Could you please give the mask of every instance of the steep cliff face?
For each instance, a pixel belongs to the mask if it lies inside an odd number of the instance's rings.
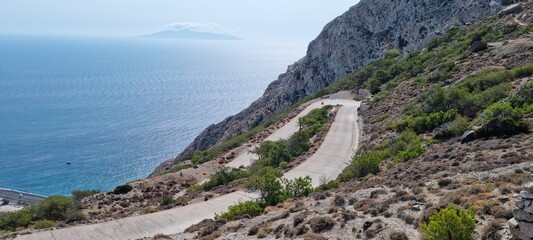
[[[167,165],[171,164],[182,156],[186,156],[196,150],[204,150],[222,140],[249,129],[255,124],[286,108],[304,97],[314,93],[340,79],[348,73],[379,58],[383,57],[385,50],[395,48],[400,49],[405,54],[422,48],[435,36],[453,26],[461,26],[498,12],[501,8],[501,1],[476,0],[363,0],[348,11],[327,24],[318,37],[310,43],[306,56],[288,68],[287,72],[280,75],[278,79],[270,84],[262,97],[257,100],[241,112],[205,129],[184,151],[177,159],[162,164]]]

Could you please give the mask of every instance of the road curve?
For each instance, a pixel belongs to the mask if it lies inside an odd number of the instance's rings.
[[[323,142],[315,153],[304,162],[297,166],[293,169],[285,173],[284,177],[288,179],[293,179],[298,177],[307,176],[311,176],[313,186],[316,187],[320,185],[322,181],[327,180],[327,181],[335,179],[351,161],[354,152],[357,148],[359,140],[359,130],[357,120],[357,110],[361,103],[350,100],[337,100],[335,104],[341,104],[342,106],[338,111],[335,120],[331,126]]]
[[[136,239],[146,237],[151,237],[157,234],[173,234],[181,232],[191,225],[197,223],[206,218],[212,218],[215,214],[226,210],[232,204],[258,198],[258,194],[239,191],[211,199],[205,202],[200,202],[181,207],[149,214],[130,217],[102,223],[77,226],[49,231],[45,231],[17,237],[16,239],[25,240],[62,240],[77,239],[81,240],[104,239]],[[323,175],[326,179],[333,179],[341,172],[349,161],[358,144],[359,131],[357,121],[357,112],[360,102],[344,99],[325,99],[323,104],[342,105],[338,112],[332,125],[322,144],[314,155],[304,162],[283,176],[290,179],[299,177],[312,176],[313,186],[318,186]],[[286,139],[296,132],[298,128],[296,117],[269,137],[271,140]],[[304,110],[303,114],[321,106],[322,100],[313,102],[309,107]],[[243,165],[248,166],[254,159],[246,159]]]
[[[324,99],[320,100],[315,100],[295,117],[293,118],[287,123],[282,127],[278,129],[264,140],[275,141],[283,139],[287,140],[288,139],[299,130],[299,126],[298,122],[299,118],[304,116],[313,110],[319,108],[323,107],[325,105],[337,105],[350,106],[355,105],[359,106],[357,102],[352,100],[344,99]],[[252,146],[244,148],[240,151],[235,159],[227,164],[226,166],[234,168],[238,168],[242,166],[246,167],[250,166],[252,162],[258,159],[257,155],[250,152],[260,145],[258,144],[253,144]]]

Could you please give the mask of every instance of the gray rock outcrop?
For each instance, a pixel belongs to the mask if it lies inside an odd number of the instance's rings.
[[[286,73],[280,75],[278,79],[270,84],[262,96],[241,112],[207,128],[176,158],[163,163],[156,171],[160,171],[186,157],[196,150],[205,150],[217,143],[234,135],[248,130],[274,114],[285,109],[299,100],[320,90],[345,76],[349,73],[384,56],[384,50],[398,48],[405,54],[418,50],[426,46],[433,37],[443,33],[452,26],[461,26],[488,16],[496,14],[502,9],[501,2],[486,0],[399,0],[395,1],[385,0],[362,0],[352,8],[326,25],[318,37],[309,44],[306,56],[289,67]]]
[[[509,228],[512,235],[516,238],[526,240],[533,239],[533,203],[532,205],[533,197],[533,183],[531,183],[518,195],[518,199],[515,205],[515,209],[513,209],[513,213],[514,217],[508,221]]]

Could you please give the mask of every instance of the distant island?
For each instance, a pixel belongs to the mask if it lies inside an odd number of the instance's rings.
[[[172,39],[177,39],[198,40],[243,40],[240,38],[227,34],[223,34],[208,32],[200,32],[188,30],[166,30],[159,32],[155,33],[141,36],[141,37],[146,38]]]

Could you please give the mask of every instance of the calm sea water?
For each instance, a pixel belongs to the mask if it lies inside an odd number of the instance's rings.
[[[261,95],[267,85],[285,70],[287,66],[305,54],[305,44],[275,44],[239,41],[228,42],[133,39],[94,39],[15,37],[0,37],[0,187],[17,189],[45,195],[68,194],[75,189],[94,189],[107,190],[125,182],[145,177],[161,162],[179,153],[204,128],[240,111]]]

